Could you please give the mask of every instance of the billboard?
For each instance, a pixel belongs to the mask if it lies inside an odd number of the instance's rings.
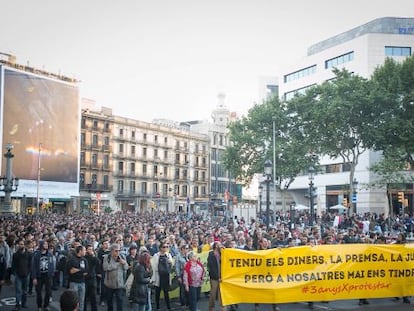
[[[25,195],[29,197],[52,198],[68,198],[78,195],[79,141],[80,116],[79,101],[79,89],[77,85],[14,69],[0,65],[1,73],[1,83],[0,94],[1,106],[2,152],[6,143],[11,143],[14,147],[12,151],[14,155],[12,171],[13,176],[20,179],[18,190],[11,195],[19,197]],[[5,176],[6,166],[6,160],[2,156],[1,167],[1,174]]]

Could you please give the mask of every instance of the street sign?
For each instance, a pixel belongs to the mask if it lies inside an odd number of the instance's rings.
[[[353,193],[352,198],[352,203],[357,203],[357,194],[355,193]]]

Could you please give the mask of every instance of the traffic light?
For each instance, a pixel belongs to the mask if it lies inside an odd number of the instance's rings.
[[[397,196],[398,194],[398,202],[403,203],[404,203],[404,192],[398,192]]]
[[[28,215],[32,215],[33,213],[33,211],[31,207],[28,207],[27,209],[27,213]]]
[[[344,207],[348,207],[348,199],[347,198],[343,198],[343,203],[342,203]]]

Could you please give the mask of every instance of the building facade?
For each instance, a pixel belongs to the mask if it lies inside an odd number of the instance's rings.
[[[306,58],[283,72],[279,79],[279,92],[282,102],[291,99],[295,94],[305,92],[308,88],[334,77],[333,68],[345,68],[349,71],[368,78],[378,66],[382,65],[387,57],[391,57],[397,60],[402,60],[413,53],[414,45],[414,18],[400,18],[386,17],[377,19],[318,43],[310,47]],[[349,166],[340,159],[333,160],[328,158],[322,158],[321,166],[322,173],[315,176],[314,182],[317,187],[317,205],[322,209],[342,203],[343,199],[346,195],[345,187],[349,182]],[[364,186],[370,184],[376,177],[367,169],[380,159],[381,153],[368,151],[361,156],[355,174],[356,179],[359,184],[357,198],[357,209],[359,213],[370,211],[380,213],[389,211],[386,190],[374,189]],[[303,195],[308,187],[308,176],[299,176],[290,188],[296,203],[301,204],[307,203]],[[395,196],[398,190],[392,191]]]

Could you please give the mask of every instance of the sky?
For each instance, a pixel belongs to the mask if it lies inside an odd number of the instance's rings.
[[[16,62],[78,79],[82,97],[95,100],[98,108],[102,106],[112,108],[115,115],[146,121],[162,118],[176,121],[207,120],[218,103],[218,93],[225,93],[224,103],[229,110],[244,114],[256,103],[261,103],[260,81],[265,77],[279,77],[286,64],[293,64],[305,57],[308,47],[316,43],[380,17],[414,17],[414,0],[363,0],[357,1],[321,0],[197,0],[60,0],[0,0],[0,52],[16,55]]]

